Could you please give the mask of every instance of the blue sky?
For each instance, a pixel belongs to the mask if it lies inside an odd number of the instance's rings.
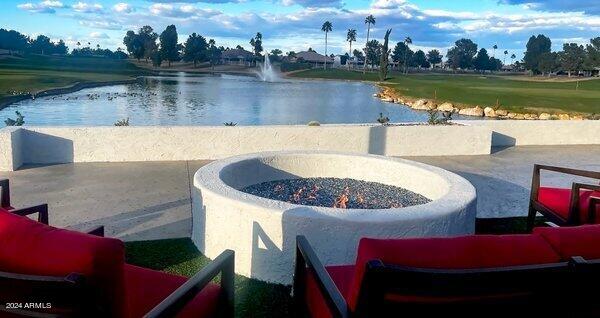
[[[171,23],[177,26],[181,43],[192,31],[215,39],[219,45],[234,47],[239,44],[247,48],[249,39],[257,32],[262,32],[267,50],[275,48],[299,51],[311,47],[319,51],[324,51],[324,35],[319,28],[326,19],[333,23],[333,31],[329,35],[329,52],[340,53],[349,51],[345,36],[347,28],[355,28],[358,32],[358,42],[352,46],[364,45],[366,28],[363,22],[366,15],[373,14],[377,20],[371,36],[380,40],[386,28],[392,28],[391,41],[396,42],[410,35],[415,49],[439,49],[443,52],[461,37],[467,37],[489,50],[496,43],[499,47],[496,56],[507,50],[521,58],[527,40],[531,35],[541,33],[548,35],[553,41],[553,47],[556,51],[566,42],[588,43],[589,38],[600,36],[600,0],[455,0],[451,1],[431,0],[156,0],[2,0],[0,4],[0,27],[17,30],[30,35],[44,34],[55,40],[61,38],[73,49],[77,41],[112,48],[123,47],[122,38],[127,30],[135,30],[144,25],[151,25],[158,33]]]

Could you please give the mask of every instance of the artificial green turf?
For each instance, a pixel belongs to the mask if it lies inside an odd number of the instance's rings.
[[[393,71],[384,85],[391,87],[403,95],[416,98],[436,98],[440,101],[447,101],[464,105],[496,106],[497,100],[501,107],[505,109],[524,112],[528,111],[535,112],[545,111],[552,112],[561,112],[600,113],[600,79],[594,79],[575,82],[538,81],[528,80],[518,80],[513,77],[497,76],[438,74],[401,74]],[[362,74],[361,72],[336,69],[330,70],[312,69],[294,73],[290,76],[309,78],[317,78],[379,81],[377,73]]]
[[[210,261],[199,252],[190,239],[173,239],[149,241],[126,242],[126,256],[127,263],[189,277],[193,275]],[[271,284],[237,275],[235,281],[235,309],[236,317],[291,317],[291,287],[275,284]]]
[[[81,58],[65,56],[26,55],[22,57],[6,57],[0,58],[0,98],[10,95],[12,91],[23,92],[36,92],[48,89],[68,86],[80,82],[104,82],[130,79],[138,75],[146,74],[148,72],[137,67],[128,61],[103,58]]]

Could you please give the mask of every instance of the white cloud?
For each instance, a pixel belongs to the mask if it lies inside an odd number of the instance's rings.
[[[91,32],[89,35],[90,38],[97,39],[106,39],[110,38],[106,33],[98,32]]]
[[[45,0],[40,3],[40,5],[47,7],[56,8],[60,8],[64,7],[63,3],[59,1]]]
[[[102,4],[94,3],[94,4],[82,2],[78,2],[72,6],[73,10],[78,12],[87,13],[101,12],[103,8]]]
[[[38,3],[25,3],[17,5],[17,8],[34,13],[55,13],[57,8],[62,8],[64,7],[63,3],[59,1],[50,0],[46,0]]]
[[[118,3],[113,6],[113,10],[116,12],[121,13],[129,13],[133,11],[133,9],[131,5],[127,3]]]

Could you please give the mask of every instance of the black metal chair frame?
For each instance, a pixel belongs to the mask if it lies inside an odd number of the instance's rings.
[[[4,272],[0,272],[0,284],[11,284],[6,286],[21,286],[35,292],[30,299],[22,300],[29,302],[33,299],[40,299],[51,300],[59,304],[64,304],[68,314],[47,314],[40,311],[28,310],[20,308],[7,308],[4,300],[0,305],[0,316],[3,311],[17,316],[32,317],[94,316],[104,316],[100,308],[93,308],[93,304],[87,303],[85,295],[89,295],[85,282],[85,277],[77,273],[72,273],[64,277],[60,277],[33,275],[26,275]],[[173,317],[206,286],[220,274],[220,283],[221,291],[218,308],[219,308],[218,317],[234,317],[234,251],[226,250],[158,304],[144,316],[148,318]],[[37,213],[39,222],[48,225],[48,204],[42,204],[36,206],[9,210],[9,212],[22,216],[26,216]],[[2,207],[10,207],[9,180],[0,180]],[[87,230],[86,233],[99,236],[104,236],[104,225]]]
[[[581,189],[585,189],[595,191],[600,191],[600,185],[585,184],[576,182],[572,183],[569,213],[567,219],[563,218],[547,207],[538,201],[538,197],[541,180],[540,174],[541,170],[551,171],[571,175],[596,179],[600,180],[600,172],[589,171],[576,169],[536,164],[534,166],[531,187],[527,224],[527,231],[531,232],[535,224],[535,219],[538,212],[551,222],[559,226],[573,226],[582,224],[580,219],[579,202]],[[593,221],[595,218],[597,205],[600,203],[600,197],[592,196],[590,199],[588,211],[588,220]]]
[[[333,317],[381,317],[388,316],[386,310],[395,305],[393,301],[387,299],[386,295],[394,294],[429,297],[465,297],[465,303],[455,302],[446,305],[454,309],[459,308],[470,310],[475,306],[506,305],[519,306],[517,298],[495,297],[499,295],[521,295],[529,298],[519,305],[523,308],[530,308],[532,298],[542,303],[550,300],[552,291],[563,295],[574,272],[576,260],[556,263],[479,269],[466,269],[456,270],[415,268],[388,264],[376,259],[369,261],[362,281],[355,311],[352,311],[331,277],[304,236],[297,236],[296,263],[293,286],[294,305],[299,318],[308,316],[305,299],[306,285],[306,275],[313,274],[319,290]],[[434,305],[444,309],[444,303]]]

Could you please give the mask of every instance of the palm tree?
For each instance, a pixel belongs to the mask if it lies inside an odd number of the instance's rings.
[[[495,50],[499,47],[495,44],[493,47],[493,56],[491,57],[495,57]]]
[[[511,64],[514,64],[514,60],[516,57],[515,53],[514,55],[513,53],[511,56]]]
[[[347,34],[347,41],[348,41],[350,45],[349,50],[349,57],[352,56],[352,42],[356,41],[356,37],[357,33],[356,29],[348,29]],[[348,69],[350,69],[350,64],[348,59],[346,63],[347,63]]]
[[[503,64],[505,64],[506,59],[508,52],[506,49],[504,52],[504,59]]]
[[[373,15],[368,15],[365,19],[365,25],[366,23],[368,27],[367,32],[367,38],[365,48],[368,46],[370,33],[370,27],[371,25],[375,25],[376,21]],[[368,58],[366,53],[365,55],[365,59],[363,69],[363,74],[365,73],[366,69],[367,62]]]
[[[411,44],[412,44],[412,40],[410,37],[406,37],[404,41],[404,43],[406,46],[404,62],[405,70],[405,74],[407,74],[408,68],[408,60],[407,62],[409,48],[408,45]]]
[[[328,32],[332,31],[332,23],[328,21],[325,21],[322,26],[321,30],[324,32],[325,32],[325,48],[324,65],[324,69],[326,69],[327,57],[327,40]]]

